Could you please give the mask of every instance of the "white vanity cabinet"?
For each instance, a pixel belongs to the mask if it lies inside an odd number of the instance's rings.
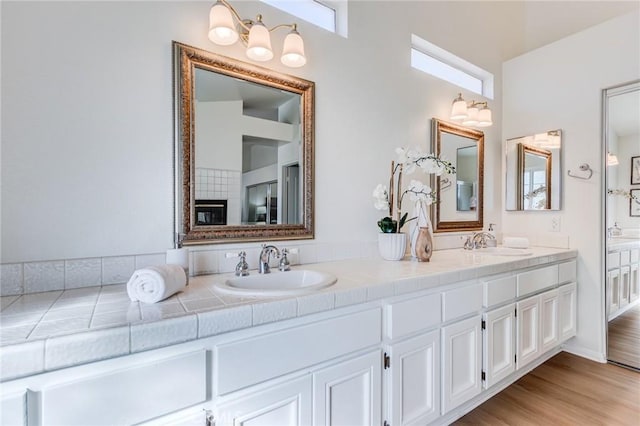
[[[638,271],[640,263],[640,248],[628,243],[610,245],[607,260],[607,286],[606,290],[607,304],[607,315],[609,322],[634,306],[638,302],[640,294],[640,278],[638,275]]]
[[[313,426],[342,425],[381,425],[382,392],[381,371],[381,350],[376,350],[354,359],[342,362],[313,373]],[[285,423],[270,423],[280,425]]]
[[[260,390],[218,405],[214,418],[216,426],[280,425],[285,426],[301,426],[312,425],[312,377],[308,375],[276,385],[264,388]]]
[[[479,394],[482,389],[481,369],[482,365],[482,338],[480,313],[482,309],[483,291],[482,284],[478,283],[452,290],[443,293],[443,322],[457,321],[443,327],[441,331],[442,361],[442,413],[445,414]],[[467,317],[473,315],[469,318],[462,320],[455,320],[459,318]]]
[[[438,327],[441,322],[441,293],[420,295],[416,297],[395,299],[385,305],[384,335],[388,343],[385,347],[385,358],[384,367],[387,408],[385,415],[391,425],[402,425],[427,424],[440,417],[440,331]]]
[[[572,260],[506,271],[486,278],[424,286],[421,290],[244,329],[151,350],[3,382],[0,403],[2,425],[74,424],[217,425],[249,426],[260,425],[391,425],[396,426],[450,423],[495,393],[491,387],[505,387],[526,373],[524,366],[536,364],[557,352],[563,342],[576,334],[576,261]],[[630,277],[639,270],[633,264],[629,265]],[[634,288],[630,279],[630,297]]]
[[[515,303],[511,303],[507,305],[490,311],[483,314],[482,326],[483,334],[483,379],[484,387],[488,388],[499,381],[508,376],[515,371],[515,318]]]
[[[635,263],[630,266],[630,273],[629,296],[629,302],[632,303],[639,299],[640,295],[640,277],[639,273],[640,269],[640,263]]]
[[[607,272],[607,289],[606,296],[607,294],[608,319],[611,320],[618,314],[620,307],[620,269],[616,268]]]

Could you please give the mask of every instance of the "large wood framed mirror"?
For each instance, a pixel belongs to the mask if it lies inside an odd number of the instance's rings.
[[[436,177],[433,183],[438,200],[432,205],[432,212],[434,232],[444,232],[478,230],[483,229],[484,132],[433,118],[432,123],[432,149],[434,153],[444,159],[452,162],[456,169],[455,174]]]
[[[175,148],[175,230],[183,245],[290,239],[311,239],[314,235],[313,179],[314,173],[314,83],[179,43],[173,41],[174,57]]]

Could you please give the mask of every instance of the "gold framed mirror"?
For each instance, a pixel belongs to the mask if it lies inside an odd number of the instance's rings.
[[[551,194],[552,154],[549,150],[520,143],[518,145],[518,168],[521,172],[518,175],[518,210],[528,210],[551,209]]]
[[[456,169],[455,175],[437,176],[432,184],[436,192],[437,200],[432,206],[432,212],[434,232],[451,232],[458,231],[479,230],[483,228],[484,137],[484,132],[433,118],[431,141],[434,154],[452,162]]]
[[[179,43],[174,41],[175,169],[175,224],[177,239],[184,245],[292,239],[312,239],[314,235],[314,83]]]
[[[507,211],[513,211],[560,210],[561,170],[562,133],[559,128],[537,134],[519,137],[506,140],[505,149],[505,207]]]

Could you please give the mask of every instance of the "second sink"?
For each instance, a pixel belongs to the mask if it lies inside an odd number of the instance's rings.
[[[238,277],[230,278],[222,282],[215,284],[216,289],[224,293],[243,296],[273,297],[303,294],[331,286],[337,281],[336,277],[330,274],[316,271],[299,269],[283,272],[274,272],[267,274],[252,275],[244,277]]]

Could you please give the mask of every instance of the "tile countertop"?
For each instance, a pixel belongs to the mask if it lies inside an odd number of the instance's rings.
[[[124,284],[31,294],[19,296],[4,296],[0,298],[0,381],[180,343],[240,329],[431,288],[460,281],[470,280],[514,270],[572,258],[578,254],[575,250],[534,247],[530,256],[500,256],[479,254],[458,249],[435,251],[430,262],[422,263],[407,260],[396,262],[374,258],[301,265],[293,267],[333,273],[338,279],[335,285],[314,293],[288,298],[243,298],[218,293],[213,284],[233,274],[223,274],[191,277],[187,289],[159,303],[149,305],[129,300]]]
[[[629,249],[640,248],[640,239],[635,238],[613,237],[608,239],[607,246],[609,251],[618,250],[624,250]]]

